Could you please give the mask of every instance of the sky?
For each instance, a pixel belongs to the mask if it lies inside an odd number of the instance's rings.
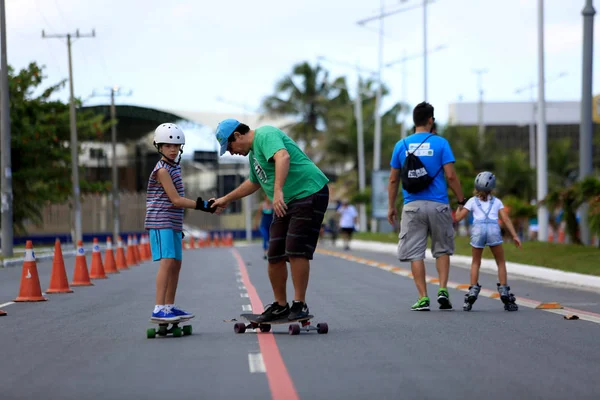
[[[72,47],[75,96],[84,99],[86,105],[107,104],[109,97],[92,97],[93,91],[107,93],[105,88],[117,85],[132,94],[116,98],[116,103],[165,109],[233,113],[259,109],[263,97],[273,94],[276,82],[291,71],[293,65],[307,60],[314,66],[320,57],[326,57],[321,63],[333,76],[346,76],[352,89],[357,81],[356,69],[343,63],[374,71],[378,68],[379,22],[374,20],[361,27],[356,22],[380,14],[379,2],[363,0],[244,1],[170,0],[114,0],[92,1],[70,0],[6,0],[8,64],[18,69],[34,61],[45,66],[48,85],[68,77],[67,39],[43,39],[41,34],[90,33],[94,28],[96,37],[76,40]],[[457,102],[476,102],[479,97],[476,69],[486,69],[487,73],[481,75],[485,101],[529,101],[532,95],[529,89],[517,94],[516,90],[537,82],[537,0],[429,0],[427,8],[428,101],[435,106],[436,121],[447,122],[449,104]],[[546,101],[578,101],[581,97],[583,10],[585,0],[544,0],[544,35],[545,47]],[[385,11],[407,10],[384,19],[383,63],[387,64],[406,56],[415,57],[405,63],[405,76],[400,63],[382,70],[382,78],[392,91],[383,101],[384,108],[404,99],[411,107],[424,100],[422,55],[424,47],[422,0],[384,0]],[[593,94],[600,94],[599,20],[595,17]],[[193,133],[192,149],[215,148],[211,136],[204,131]],[[58,97],[68,101],[67,85]]]

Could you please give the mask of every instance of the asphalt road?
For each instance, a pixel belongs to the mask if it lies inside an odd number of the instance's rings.
[[[0,268],[0,306],[10,314],[0,318],[0,400],[25,399],[203,399],[208,398],[231,399],[462,399],[478,397],[489,399],[600,399],[600,387],[595,368],[600,365],[599,324],[583,320],[566,320],[560,315],[524,306],[516,313],[506,313],[498,299],[481,297],[469,313],[461,311],[462,291],[449,289],[456,311],[440,311],[434,306],[430,313],[409,311],[417,296],[412,279],[383,269],[319,252],[314,258],[307,301],[315,322],[328,322],[330,332],[324,336],[313,332],[290,336],[285,325],[273,326],[273,333],[234,333],[231,319],[273,300],[261,249],[256,245],[234,248],[210,248],[185,251],[176,304],[194,313],[192,336],[146,339],[146,328],[156,327],[148,322],[154,304],[155,276],[159,263],[147,262],[103,280],[94,280],[94,287],[73,287],[74,294],[48,294],[46,302],[8,304],[18,295],[21,267]],[[600,294],[510,278],[514,294],[533,300],[558,302],[589,313],[600,313]],[[366,252],[349,252],[352,256],[406,268],[391,256]],[[42,290],[49,286],[51,261],[44,261],[37,264]],[[453,267],[450,280],[468,284],[468,270]],[[482,286],[495,290],[496,277],[482,273]],[[72,278],[74,258],[66,258],[67,275]],[[428,274],[435,277],[435,267],[428,265]],[[434,296],[437,286],[430,285],[430,294]],[[293,293],[290,281],[288,285],[291,300]]]

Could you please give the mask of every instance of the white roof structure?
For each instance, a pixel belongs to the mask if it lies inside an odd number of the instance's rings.
[[[483,107],[483,124],[489,126],[522,126],[536,123],[537,115],[537,102],[484,102]],[[579,125],[581,116],[580,102],[573,101],[571,102],[546,102],[546,123],[550,125]],[[478,113],[479,107],[479,103],[464,103],[451,103],[449,106],[449,124],[454,125],[471,126],[475,126],[479,124]]]

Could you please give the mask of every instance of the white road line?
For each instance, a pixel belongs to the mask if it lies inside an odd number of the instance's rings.
[[[249,369],[250,373],[266,373],[266,368],[264,362],[263,357],[261,353],[249,353],[248,355]]]
[[[252,306],[250,305],[242,305],[242,310],[245,311],[249,311],[251,312],[252,310]]]
[[[244,285],[239,285],[238,288],[240,290],[244,290],[245,292],[246,288]]]
[[[249,297],[248,293],[240,293],[240,297],[243,298],[247,298]]]
[[[1,304],[0,303],[0,308],[5,307],[9,305],[11,305],[15,303],[13,302],[9,302]]]

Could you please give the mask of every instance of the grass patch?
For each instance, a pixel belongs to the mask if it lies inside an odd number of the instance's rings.
[[[600,276],[600,248],[564,244],[529,241],[523,243],[523,247],[518,250],[511,242],[503,245],[507,261],[512,262],[540,266],[566,271]],[[398,243],[397,233],[355,233],[354,238],[361,240],[376,241],[390,243]],[[455,255],[471,256],[471,248],[468,237],[456,237],[455,244]],[[482,257],[493,259],[491,251],[486,247]]]

